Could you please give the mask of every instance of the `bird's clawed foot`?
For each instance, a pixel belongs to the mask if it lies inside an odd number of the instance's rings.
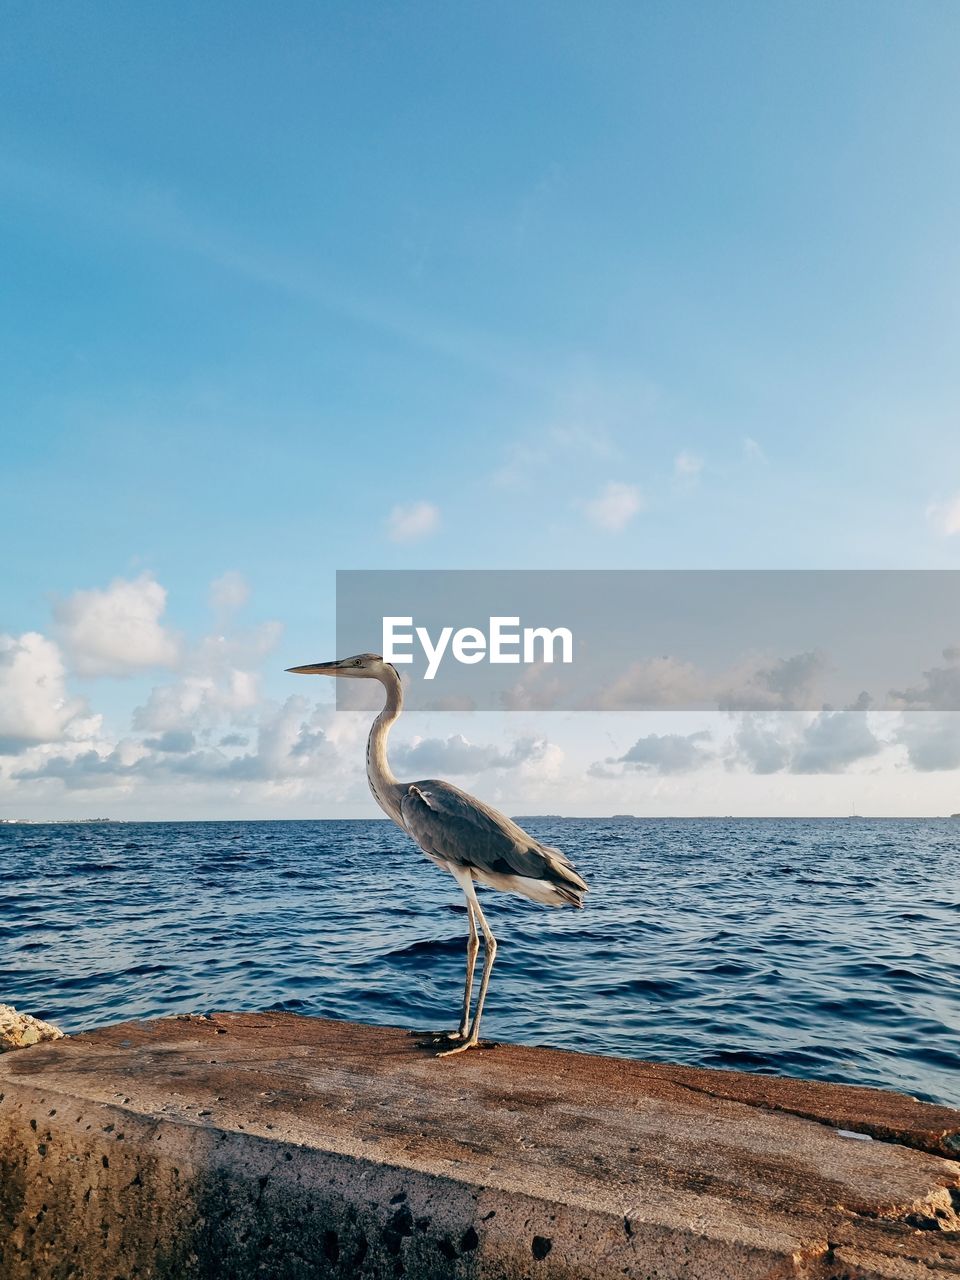
[[[477,1047],[486,1048],[494,1047],[495,1043],[490,1041],[481,1042],[478,1036],[463,1030],[453,1031],[410,1031],[409,1035],[418,1041],[417,1049],[433,1051],[436,1057],[444,1057],[462,1053],[469,1049]]]
[[[458,1042],[466,1039],[468,1032],[462,1028],[457,1030],[447,1031],[442,1030],[430,1031],[410,1032],[410,1035],[420,1040],[426,1044],[438,1044],[450,1042]]]
[[[408,1033],[420,1041],[418,1047],[425,1049],[429,1048],[434,1050],[437,1057],[443,1057],[463,1053],[468,1049],[476,1047],[480,1044],[479,1037],[468,1028],[462,1028],[451,1031],[432,1031],[412,1032]]]
[[[462,1053],[471,1048],[478,1046],[479,1042],[477,1037],[471,1036],[462,1042],[451,1048],[439,1051],[436,1055],[438,1058]],[[458,1038],[460,1033],[457,1033]]]

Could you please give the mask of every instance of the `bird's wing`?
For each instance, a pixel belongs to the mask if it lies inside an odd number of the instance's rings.
[[[451,784],[436,779],[411,784],[401,798],[401,812],[406,829],[425,851],[457,864],[500,875],[515,875],[548,880],[584,891],[588,888],[560,851],[541,844],[510,819]]]

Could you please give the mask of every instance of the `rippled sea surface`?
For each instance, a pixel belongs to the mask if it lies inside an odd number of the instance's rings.
[[[486,1037],[692,1064],[895,1087],[929,1099],[960,1105],[960,820],[661,820],[527,819],[530,832],[567,852],[592,885],[585,911],[553,911],[511,895],[482,890],[481,901],[500,943],[484,1024]],[[191,1011],[274,1009],[419,1028],[455,1026],[462,992],[466,920],[459,890],[386,821],[0,826],[0,1000],[75,1030],[122,1019]]]

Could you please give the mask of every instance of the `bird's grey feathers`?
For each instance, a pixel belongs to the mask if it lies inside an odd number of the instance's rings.
[[[557,887],[561,897],[578,906],[580,896],[588,887],[559,850],[540,843],[507,817],[449,783],[430,779],[405,786],[400,803],[404,827],[426,853],[451,863],[498,877],[521,877],[549,882]]]

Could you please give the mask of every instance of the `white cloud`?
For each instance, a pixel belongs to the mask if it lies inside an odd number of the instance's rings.
[[[319,768],[334,763],[338,750],[327,731],[332,713],[328,707],[311,707],[307,697],[292,694],[281,706],[264,709],[258,728],[256,749],[248,754],[234,758],[220,770],[230,776],[262,781],[269,783],[299,778],[306,780],[315,779]]]
[[[581,464],[584,459],[594,460],[610,458],[615,453],[607,432],[600,426],[587,427],[574,423],[553,425],[543,430],[530,433],[510,442],[505,451],[503,463],[493,475],[494,482],[503,487],[512,488],[528,486],[535,480],[542,481],[544,473],[559,468],[568,469],[571,463]]]
[[[129,793],[133,788],[138,765],[145,755],[143,748],[129,740],[122,740],[112,749],[101,744],[85,746],[82,750],[67,751],[54,755],[43,755],[26,764],[13,775],[20,783],[32,781],[56,781],[69,791],[107,789]]]
[[[178,639],[160,623],[166,605],[167,591],[147,572],[132,580],[116,579],[105,589],[81,590],[55,605],[54,612],[57,628],[73,670],[78,674],[88,676],[124,676],[146,668],[175,666],[179,655]]]
[[[538,662],[527,667],[520,679],[501,695],[501,705],[508,710],[549,710],[555,707],[558,700],[564,695],[565,689],[561,675],[553,664]]]
[[[806,727],[790,765],[791,772],[801,774],[842,773],[853,764],[880,754],[883,745],[871,729],[866,714],[858,711],[823,711]]]
[[[590,776],[605,778],[621,777],[625,769],[664,775],[669,774],[688,773],[704,767],[714,759],[713,754],[700,745],[711,740],[710,731],[703,730],[685,735],[652,733],[639,738],[625,754],[619,757],[608,758],[591,766]]]
[[[333,710],[328,706],[313,706],[304,697],[290,696],[283,705],[265,704],[256,713],[256,746],[240,755],[224,751],[224,739],[215,747],[200,745],[194,732],[167,730],[154,740],[123,739],[113,747],[103,742],[80,750],[49,754],[31,760],[15,774],[22,781],[56,780],[69,790],[152,788],[159,785],[199,785],[211,790],[237,784],[256,786],[259,794],[268,795],[277,790],[288,796],[323,789],[330,779],[360,774],[361,745],[341,724],[332,730]]]
[[[674,463],[675,474],[678,479],[690,481],[698,477],[704,466],[704,458],[687,450],[683,450],[676,457]]]
[[[927,518],[937,532],[945,536],[952,536],[960,534],[960,492],[944,502],[932,502],[927,509]]]
[[[219,675],[189,675],[171,684],[154,687],[146,703],[133,711],[133,727],[139,731],[157,733],[192,730],[198,726],[214,725],[257,706],[259,699],[259,680],[255,673],[237,668],[231,668]]]
[[[745,714],[740,721],[727,758],[728,766],[743,765],[755,774],[766,775],[787,771],[792,774],[836,774],[846,772],[852,765],[880,754],[886,744],[874,733],[866,710],[823,711],[811,718],[795,713],[765,714]]]
[[[424,501],[414,503],[394,506],[387,520],[388,535],[391,541],[402,542],[417,540],[431,534],[440,526],[440,511],[434,504]]]
[[[960,769],[960,712],[933,713],[920,711],[905,713],[894,736],[897,743],[906,748],[909,763],[915,770],[926,773],[939,771]]]
[[[932,668],[922,672],[922,683],[903,690],[890,690],[889,697],[894,705],[914,710],[954,711],[960,709],[960,651],[955,647],[948,647],[941,652],[946,665]]]
[[[185,754],[193,750],[196,746],[196,736],[191,730],[166,730],[158,738],[145,740],[142,744],[144,748],[164,753]]]
[[[250,598],[250,588],[243,576],[237,571],[229,570],[210,584],[210,602],[212,607],[219,612],[230,612],[243,606]]]
[[[751,437],[745,436],[742,441],[742,446],[744,458],[748,461],[755,462],[766,462],[767,460],[764,451],[759,443]]]
[[[461,775],[472,774],[491,769],[512,769],[526,763],[542,760],[550,746],[544,738],[528,737],[516,740],[507,751],[495,746],[471,743],[459,733],[445,739],[435,738],[417,738],[407,744],[398,744],[394,751],[393,767],[418,777],[443,776],[447,773]]]
[[[756,667],[747,662],[724,678],[717,693],[718,705],[725,710],[797,710],[812,707],[823,702],[819,692],[819,684],[828,669],[827,658],[820,651],[807,651],[782,658],[773,660],[768,666]]]
[[[211,634],[202,638],[198,645],[186,654],[181,664],[184,669],[205,673],[258,665],[269,653],[275,650],[283,633],[283,624],[276,621],[269,621],[249,629],[232,631],[228,634]]]
[[[819,691],[819,683],[827,670],[827,661],[822,653],[811,651],[780,659],[770,659],[762,666],[758,657],[749,657],[721,674],[709,674],[689,662],[667,655],[633,663],[595,695],[596,705],[604,710],[665,708],[688,709],[712,703],[727,711],[790,710],[822,706],[824,701]]]
[[[134,708],[132,724],[140,732],[165,733],[215,726],[237,717],[244,718],[260,704],[260,678],[256,669],[279,642],[283,628],[279,622],[266,622],[253,628],[208,635],[181,654],[181,676],[170,683],[154,687],[145,704]]]
[[[777,773],[785,769],[790,761],[793,742],[788,742],[782,729],[760,715],[744,715],[734,738],[733,750],[728,759],[728,765],[733,766],[739,764],[746,766],[752,773],[763,776]]]
[[[604,709],[639,709],[665,707],[688,707],[710,699],[711,690],[705,676],[692,664],[668,656],[664,656],[632,664],[620,677],[598,692],[597,705]]]
[[[55,739],[56,722],[46,730],[45,744],[23,752],[17,768],[6,773],[13,786],[33,786],[34,794],[49,797],[51,787],[70,793],[103,793],[105,803],[150,803],[153,796],[168,795],[175,804],[188,794],[196,799],[235,798],[237,787],[245,787],[252,797],[266,797],[300,779],[309,790],[308,764],[321,749],[337,754],[317,725],[306,701],[293,699],[280,710],[262,699],[258,666],[277,643],[283,628],[269,621],[251,629],[207,635],[191,646],[178,646],[174,654],[181,671],[175,680],[153,688],[145,703],[132,711],[133,737],[108,740],[91,731],[77,742],[78,719],[70,722],[66,733]],[[62,626],[70,633],[85,670],[104,671],[108,657],[117,671],[116,656],[104,651],[104,643],[92,654],[93,619],[108,620],[121,613],[125,635],[135,633],[137,654],[157,650],[157,632],[165,594],[150,578],[114,585],[105,592],[80,593],[61,607]],[[216,592],[212,603],[226,607],[240,602],[242,583],[228,577],[223,591]],[[139,612],[126,606],[138,593],[148,598]],[[256,747],[244,754],[235,749],[246,747],[255,732]],[[318,770],[319,786],[329,771]],[[62,695],[62,663],[58,671]]]
[[[777,774],[804,775],[835,775],[848,772],[852,766],[879,756],[889,744],[875,734],[871,718],[864,710],[823,711],[815,715],[782,712],[744,714],[733,721],[734,733],[713,748],[714,734],[703,728],[690,733],[649,733],[639,738],[625,754],[595,762],[588,771],[590,777],[616,780],[632,773],[663,776],[689,774],[712,766],[723,767],[727,773],[743,771],[759,777]]]
[[[589,519],[595,524],[608,531],[617,532],[623,529],[643,508],[645,504],[638,487],[624,482],[610,481],[598,496],[584,504],[584,509]]]
[[[16,754],[33,744],[58,742],[68,736],[83,737],[99,729],[99,717],[90,717],[83,701],[68,697],[65,685],[65,672],[60,650],[56,644],[39,633],[30,632],[18,637],[0,634],[0,754]]]

